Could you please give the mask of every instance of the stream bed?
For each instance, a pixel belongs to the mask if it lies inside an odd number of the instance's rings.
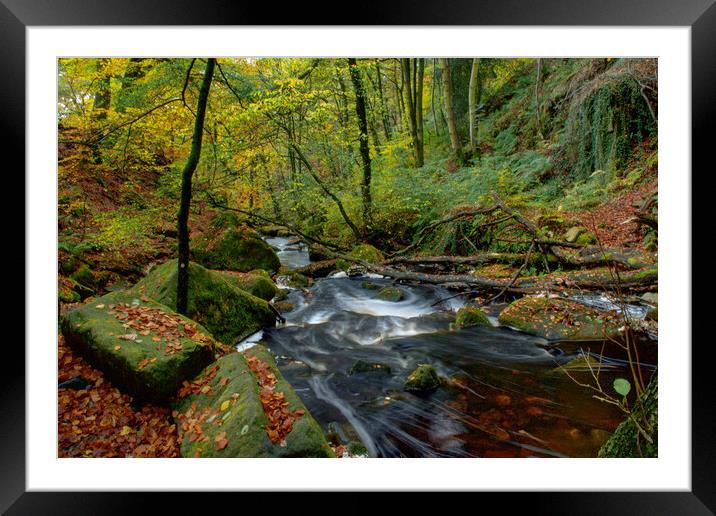
[[[456,310],[467,301],[438,286],[400,284],[405,299],[395,302],[376,299],[376,289],[363,288],[366,281],[382,286],[395,284],[389,278],[346,277],[342,274],[316,281],[309,289],[291,290],[288,299],[296,308],[284,314],[287,323],[264,331],[260,338],[276,357],[279,369],[324,429],[346,441],[361,441],[371,457],[592,457],[624,416],[618,407],[594,399],[596,392],[576,383],[594,383],[588,370],[570,370],[571,378],[557,368],[586,352],[602,360],[603,367],[598,378],[605,391],[610,391],[614,377],[629,377],[623,350],[615,343],[598,341],[556,343],[499,326],[496,317],[504,304],[487,307],[494,326],[455,330],[450,327]],[[431,394],[419,395],[403,391],[403,381],[420,364],[431,364],[445,382]],[[276,248],[283,264],[292,269],[309,263],[306,247],[287,244],[290,239],[277,237],[266,240]],[[657,344],[646,340],[640,344],[640,357],[647,377],[656,365]],[[350,372],[356,362],[382,365],[363,372]]]

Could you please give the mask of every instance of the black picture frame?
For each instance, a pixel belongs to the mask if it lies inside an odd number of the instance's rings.
[[[272,9],[262,3],[183,0],[125,0],[101,3],[94,0],[0,0],[0,62],[5,70],[0,84],[2,112],[2,141],[7,152],[12,149],[24,170],[24,155],[16,151],[25,148],[25,28],[29,26],[138,25],[342,25],[349,21],[351,25],[428,25],[691,26],[692,116],[692,171],[692,193],[713,168],[708,147],[713,146],[712,131],[716,85],[716,0],[601,0],[543,0],[532,2],[517,0],[457,0],[450,3],[418,3],[407,0],[387,2],[366,1],[343,6],[354,10],[341,16],[335,2],[316,2]],[[692,336],[692,490],[688,492],[600,492],[479,494],[481,508],[495,495],[501,511],[523,506],[534,514],[713,514],[716,509],[716,456],[711,424],[715,410],[712,385],[710,381],[712,345],[708,340],[697,342]],[[182,514],[206,503],[195,495],[131,493],[51,493],[25,492],[25,352],[21,346],[5,344],[3,386],[0,390],[0,455],[2,462],[0,489],[0,510],[12,514],[97,514],[134,512],[146,497],[158,498],[165,512],[179,508]],[[366,493],[352,493],[331,511],[353,511],[373,505]],[[299,507],[305,503],[303,494],[280,495],[271,494],[273,504],[288,498]],[[24,246],[14,246],[11,264],[26,263]],[[706,270],[706,256],[692,253],[692,270]],[[692,321],[708,320],[703,309],[690,300],[683,300],[692,304]],[[248,507],[263,495],[241,493],[243,507]],[[413,502],[422,503],[423,494],[413,493]],[[464,495],[453,494],[454,503],[463,503]],[[24,242],[27,235],[19,233],[14,242]],[[700,218],[692,211],[692,222],[698,226]],[[15,191],[25,191],[24,180]],[[211,494],[221,501],[226,495]],[[686,181],[690,171],[683,171]],[[25,230],[16,224],[15,231]],[[16,306],[26,306],[16,300]]]

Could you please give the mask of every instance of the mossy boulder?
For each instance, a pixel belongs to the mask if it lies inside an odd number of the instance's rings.
[[[398,302],[403,300],[405,296],[403,291],[396,287],[389,286],[384,288],[380,289],[376,295],[376,298],[381,300],[393,302]]]
[[[273,303],[274,308],[280,312],[283,313],[293,311],[295,308],[294,304],[289,301],[283,300],[282,301],[278,301]]]
[[[133,293],[121,291],[108,294],[63,315],[60,322],[61,330],[68,344],[93,365],[104,372],[108,379],[125,392],[141,400],[160,402],[171,398],[184,381],[192,378],[214,359],[214,342],[207,330],[193,321],[173,312],[169,307],[153,301],[138,299]],[[131,319],[124,317],[128,312],[120,309],[126,305],[132,307],[142,317]],[[167,328],[174,328],[172,337],[167,341]],[[144,330],[134,328],[139,324]]]
[[[650,307],[645,316],[645,319],[658,322],[658,307]]]
[[[254,356],[269,364],[272,373],[277,379],[273,392],[283,392],[290,412],[303,410],[282,443],[272,443],[266,431],[269,421],[260,399],[260,385],[249,367],[245,355],[240,353],[231,353],[219,359],[216,363],[202,371],[194,381],[203,384],[201,388],[178,401],[173,407],[180,435],[180,450],[183,457],[200,457],[223,458],[240,457],[246,458],[275,457],[333,457],[333,453],[320,427],[288,383],[283,379],[270,353],[259,344],[246,352],[246,356]]]
[[[217,231],[192,240],[191,245],[193,260],[209,269],[228,270],[242,272],[248,272],[254,269],[263,269],[275,273],[280,267],[280,261],[273,248],[268,244],[254,231],[245,227],[228,226]]]
[[[375,247],[369,244],[360,244],[353,247],[353,248],[348,255],[355,258],[372,264],[376,264],[381,262],[385,259],[382,253]],[[353,263],[349,260],[340,258],[336,262],[336,268],[340,270],[347,270]]]
[[[391,374],[391,369],[389,365],[383,363],[375,362],[368,362],[361,360],[357,360],[351,367],[348,371],[349,376],[360,373],[376,373]]]
[[[587,231],[586,228],[579,226],[575,226],[570,228],[565,232],[564,236],[564,240],[567,242],[572,243],[576,242],[577,238],[583,233]]]
[[[381,285],[368,281],[363,281],[360,286],[364,289],[373,290],[377,290],[381,289]]]
[[[265,327],[275,325],[275,315],[266,301],[250,294],[234,286],[219,273],[208,270],[197,264],[189,262],[189,282],[187,315],[203,325],[218,339],[227,344],[233,344]],[[176,305],[177,273],[177,260],[171,260],[153,268],[148,275],[135,285],[132,290],[155,300],[175,309]]]
[[[633,417],[651,438],[651,444],[637,428],[632,418],[628,417],[620,424],[599,450],[598,457],[605,457],[638,458],[645,457],[654,458],[658,456],[658,377],[654,376],[641,397],[641,404],[634,404]]]
[[[455,322],[455,326],[458,328],[463,328],[475,326],[493,326],[483,311],[476,307],[465,306],[458,310]]]
[[[641,300],[646,303],[653,306],[658,306],[658,293],[656,292],[647,292],[641,296]]]
[[[60,285],[58,293],[58,297],[59,301],[66,303],[76,303],[81,301],[81,297],[79,293],[62,285]]]
[[[590,232],[586,231],[583,232],[576,238],[575,243],[581,245],[593,245],[597,243],[597,239],[595,235]]]
[[[426,364],[422,364],[417,367],[407,378],[404,384],[404,389],[413,392],[429,392],[440,386],[440,380],[434,368],[430,365]]]
[[[269,301],[274,298],[278,289],[265,271],[259,270],[255,270],[247,273],[241,273],[233,271],[212,271],[219,273],[223,278],[236,287],[252,295],[264,300]]]
[[[598,340],[617,337],[623,322],[614,312],[602,312],[572,300],[561,298],[533,297],[524,297],[515,301],[501,312],[498,319],[502,325],[511,327],[523,332],[543,337],[550,340]]]
[[[308,287],[309,283],[309,278],[302,274],[295,272],[291,272],[281,276],[281,283],[287,286],[292,288],[299,289]]]
[[[96,283],[94,275],[88,265],[85,263],[73,274],[69,277],[74,281],[87,288],[92,290],[96,287]]]

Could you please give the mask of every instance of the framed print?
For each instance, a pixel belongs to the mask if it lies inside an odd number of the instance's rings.
[[[372,491],[522,492],[517,496],[493,494],[509,507],[523,503],[549,513],[714,513],[711,387],[706,383],[709,347],[693,337],[692,274],[692,234],[692,224],[709,219],[692,214],[692,183],[707,169],[706,141],[713,114],[715,8],[709,0],[669,3],[612,2],[584,5],[552,0],[526,5],[515,2],[361,5],[349,22],[317,21],[307,12],[279,11],[265,26],[266,8],[250,5],[118,2],[104,5],[72,0],[52,4],[1,0],[0,21],[5,79],[1,82],[6,149],[25,148],[26,248],[8,251],[25,261],[25,349],[10,348],[3,411],[1,508],[11,514],[125,512],[151,491],[170,491],[187,510],[187,491],[353,491],[356,503]]]

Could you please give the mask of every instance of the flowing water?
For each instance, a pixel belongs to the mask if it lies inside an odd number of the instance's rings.
[[[594,457],[608,432],[612,432],[624,416],[617,407],[594,399],[593,391],[575,382],[593,382],[588,370],[571,370],[572,379],[556,368],[585,352],[598,356],[604,364],[598,379],[608,392],[615,377],[630,377],[620,346],[606,342],[555,343],[498,326],[496,316],[504,305],[489,306],[494,326],[451,330],[454,311],[466,302],[441,287],[400,285],[406,296],[399,302],[375,300],[376,290],[364,288],[365,280],[382,286],[394,284],[388,279],[336,277],[318,280],[308,290],[292,290],[288,298],[297,308],[285,314],[286,324],[265,330],[260,337],[277,358],[279,368],[325,431],[330,428],[345,440],[361,441],[373,457]],[[420,364],[431,364],[446,381],[440,388],[425,396],[403,391],[403,380]],[[309,262],[304,250],[289,249],[284,238],[266,239],[285,253],[279,256],[288,268]],[[656,362],[656,344],[646,341],[639,348],[647,377]],[[369,371],[350,374],[351,367],[359,361],[384,365]]]

